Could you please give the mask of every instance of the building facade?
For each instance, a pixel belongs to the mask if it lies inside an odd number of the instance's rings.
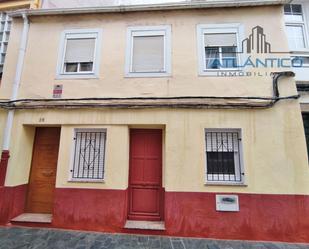
[[[298,90],[301,96],[300,100],[306,136],[307,144],[309,145],[309,103],[309,97],[308,93],[309,89],[309,3],[306,1],[293,1],[289,4],[285,5],[285,20],[286,30],[289,42],[289,47],[292,57],[297,58],[301,58],[303,62],[303,66],[299,68],[295,68],[296,77],[295,78]]]
[[[39,223],[43,226],[112,232],[137,232],[180,236],[301,242],[309,242],[309,172],[301,110],[291,68],[269,67],[238,68],[249,58],[265,59],[272,50],[280,60],[289,50],[285,29],[283,1],[264,0],[248,3],[233,1],[224,4],[217,2],[123,6],[104,6],[99,8],[45,9],[12,12],[13,25],[0,92],[0,136],[3,141],[1,162],[0,213],[0,224],[28,224]]]

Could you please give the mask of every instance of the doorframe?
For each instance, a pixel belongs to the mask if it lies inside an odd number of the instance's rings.
[[[131,197],[130,194],[130,182],[131,160],[131,131],[134,130],[160,130],[161,132],[161,150],[162,148],[161,157],[161,177],[160,198],[159,210],[160,214],[160,221],[165,221],[165,173],[164,175],[165,169],[165,126],[163,125],[139,125],[137,126],[129,126],[128,132],[129,137],[128,150],[129,155],[128,166],[128,184],[126,198],[126,207],[125,220],[129,220],[129,213]],[[147,221],[150,222],[152,221]]]

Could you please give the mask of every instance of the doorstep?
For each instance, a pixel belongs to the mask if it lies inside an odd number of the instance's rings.
[[[129,229],[134,229],[151,230],[157,230],[161,231],[165,230],[165,225],[163,221],[143,221],[131,220],[127,220],[124,228]]]
[[[19,222],[40,223],[51,223],[52,221],[52,214],[48,214],[34,213],[24,213],[20,215],[12,219],[11,218],[11,222]]]

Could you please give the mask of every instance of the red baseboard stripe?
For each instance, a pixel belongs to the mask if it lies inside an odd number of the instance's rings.
[[[259,194],[239,194],[240,212],[217,212],[215,208],[215,193],[177,192],[165,192],[165,220],[166,232],[135,231],[123,229],[127,215],[127,190],[109,190],[65,188],[56,188],[55,195],[52,227],[72,229],[111,232],[128,232],[190,237],[198,237],[226,239],[257,240],[295,242],[309,242],[309,195],[281,195]],[[2,210],[5,202],[18,203],[15,214],[21,211],[21,207],[26,195],[25,187],[11,189],[10,191],[17,191],[13,200],[3,202],[0,206]],[[12,216],[12,212],[8,215],[1,210],[0,216]],[[0,187],[0,201],[2,191]],[[5,198],[10,199],[6,194]]]
[[[25,184],[21,185],[12,187],[0,187],[0,224],[3,225],[9,222],[11,218],[15,217],[19,215],[24,212],[25,202],[26,201],[27,185]]]

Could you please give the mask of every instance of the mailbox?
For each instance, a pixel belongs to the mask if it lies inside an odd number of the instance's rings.
[[[238,195],[216,195],[216,209],[217,211],[238,212],[239,210],[239,202]]]

